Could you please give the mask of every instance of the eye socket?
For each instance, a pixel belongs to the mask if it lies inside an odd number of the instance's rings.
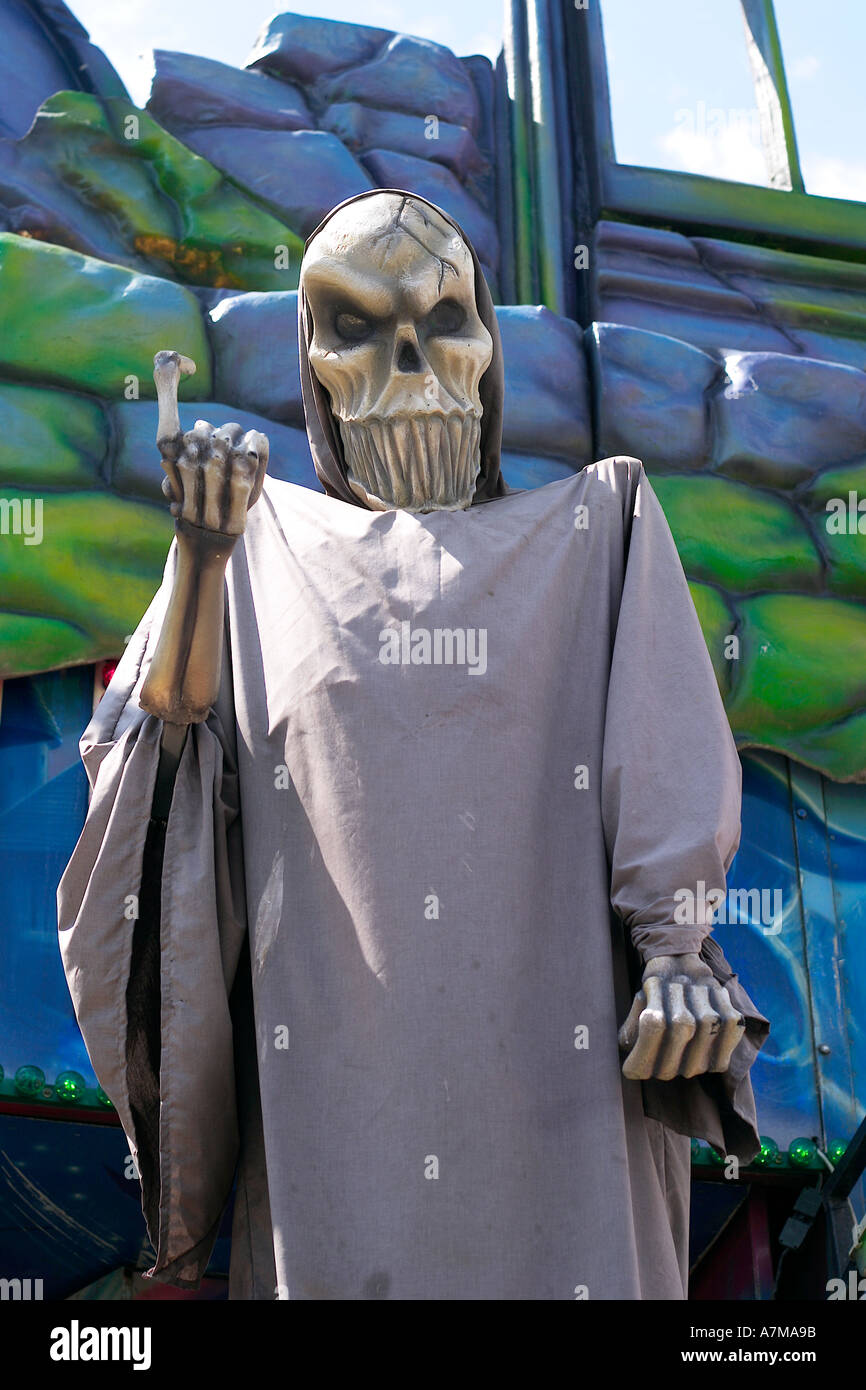
[[[464,327],[466,319],[466,313],[464,307],[453,299],[445,299],[438,303],[427,316],[426,325],[428,332],[441,335],[454,334]]]
[[[367,338],[372,331],[372,327],[369,321],[360,315],[349,311],[341,311],[336,314],[334,321],[335,330],[340,337],[349,342],[360,342]]]

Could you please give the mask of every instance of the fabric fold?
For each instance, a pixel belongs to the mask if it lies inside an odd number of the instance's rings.
[[[178,769],[168,824],[159,827],[150,819],[163,724],[140,708],[138,699],[158,636],[174,573],[177,548],[173,544],[160,589],[130,643],[82,739],[81,750],[92,791],[87,821],[57,891],[61,951],[75,1010],[95,1073],[117,1110],[140,1174],[143,1211],[156,1257],[150,1273],[179,1286],[196,1287],[207,1264],[233,1180],[238,1149],[230,994],[245,930],[242,867],[230,671],[227,654],[219,701],[206,722],[190,728]]]

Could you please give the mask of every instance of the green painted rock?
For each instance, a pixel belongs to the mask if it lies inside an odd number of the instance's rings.
[[[58,92],[41,107],[30,133],[20,141],[0,143],[0,198],[12,222],[37,238],[196,285],[248,289],[288,289],[296,286],[303,244],[287,226],[157,123],[149,114],[118,98],[103,102],[85,92]]]
[[[788,594],[763,595],[742,601],[738,606],[741,623],[741,654],[727,708],[735,734],[742,745],[778,748],[825,771],[830,776],[848,780],[863,765],[866,695],[866,612],[861,605],[825,598]]]
[[[101,404],[97,400],[33,386],[0,381],[0,487],[20,488],[22,481],[22,460],[27,459],[26,471],[27,483],[34,493],[57,488],[73,489],[93,487],[98,481],[100,468],[108,453],[109,429]]]
[[[692,580],[689,587],[706,642],[718,683],[724,695],[729,691],[732,678],[732,660],[730,638],[736,635],[737,621],[724,595],[712,586]]]
[[[155,396],[152,374],[154,353],[167,346],[195,359],[198,372],[180,388],[188,398],[207,397],[211,392],[210,353],[198,298],[184,287],[157,277],[143,275],[61,248],[10,234],[0,234],[0,290],[4,306],[4,331],[0,339],[0,374],[54,384],[116,400],[133,390],[144,396]]]
[[[715,584],[729,593],[747,593],[762,589],[795,589],[807,591],[818,589],[823,579],[819,552],[790,501],[717,477],[699,474],[690,476],[653,476],[652,484],[662,503],[688,577]]]
[[[143,615],[155,591],[154,576],[160,576],[174,531],[166,508],[120,499],[104,491],[48,492],[41,499],[6,487],[0,490],[0,522],[6,532],[0,545],[0,591],[2,595],[0,677],[121,653],[125,638]]]

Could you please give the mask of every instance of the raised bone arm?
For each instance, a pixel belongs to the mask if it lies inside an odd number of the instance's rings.
[[[218,694],[222,660],[225,570],[236,541],[245,529],[247,512],[261,494],[268,460],[268,438],[254,429],[244,434],[238,424],[228,424],[217,430],[205,421],[197,421],[192,432],[182,433],[177,398],[180,376],[195,372],[195,363],[177,352],[162,350],[154,358],[154,376],[159,407],[157,442],[165,472],[163,491],[170,500],[178,545],[177,568],[158,643],[140,697],[140,706],[170,725],[183,726],[204,721]]]

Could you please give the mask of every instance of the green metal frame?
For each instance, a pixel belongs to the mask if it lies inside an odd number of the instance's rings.
[[[516,302],[538,302],[587,324],[586,276],[574,275],[571,264],[573,238],[589,246],[596,223],[605,218],[674,229],[685,234],[714,235],[839,260],[861,260],[866,246],[866,204],[806,193],[798,155],[794,120],[772,0],[740,0],[772,187],[761,187],[707,176],[618,163],[615,153],[601,0],[595,0],[582,10],[570,0],[508,0],[503,69],[509,97],[512,159],[514,295]]]

